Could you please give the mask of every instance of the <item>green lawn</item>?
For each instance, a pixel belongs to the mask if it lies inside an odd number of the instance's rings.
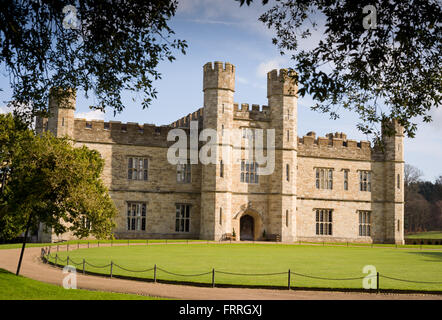
[[[442,231],[430,231],[428,232],[423,232],[414,234],[410,234],[406,236],[406,238],[411,239],[438,239],[438,240],[442,239]]]
[[[143,270],[157,266],[157,279],[162,280],[185,281],[211,283],[212,277],[212,268],[216,268],[215,283],[220,284],[282,286],[287,286],[288,280],[287,271],[316,277],[333,278],[345,278],[364,277],[362,270],[365,265],[373,265],[381,275],[380,288],[385,289],[442,291],[442,251],[401,249],[390,248],[313,246],[309,245],[259,244],[201,244],[187,245],[178,244],[174,245],[163,245],[120,247],[106,247],[76,250],[68,252],[59,252],[57,256],[64,260],[69,256],[71,264],[75,264],[81,273],[83,259],[97,267],[107,265],[113,260],[113,274],[148,278],[153,279],[153,270],[136,273],[122,270],[118,266],[133,270]],[[291,285],[295,287],[348,288],[362,289],[362,280],[326,280],[314,279],[295,274],[291,275]],[[86,264],[86,271],[109,274],[111,267],[97,268]],[[410,283],[383,278],[382,275],[407,280],[430,282],[440,282],[440,284]],[[237,275],[218,273],[221,272],[258,274],[265,273],[285,273],[278,275]],[[208,273],[204,275],[188,277],[170,274],[162,270],[174,273],[190,275]]]
[[[74,240],[57,243],[27,243],[25,247],[35,247],[56,246],[58,245],[65,248],[68,243],[72,248],[76,248],[77,244],[82,244],[84,245],[89,243],[92,246],[96,246],[99,244],[107,244],[111,243],[116,244],[128,244],[128,240],[129,244],[142,243],[146,243],[147,240],[150,243],[163,243],[167,242],[171,243],[182,242],[204,242],[207,240],[203,240],[171,239],[148,239],[150,240],[140,239],[130,239],[132,240],[122,239],[118,239],[116,240]],[[16,243],[12,244],[0,244],[0,249],[14,249],[22,247],[22,243]]]
[[[105,292],[74,289],[67,289],[54,285],[41,282],[13,274],[3,269],[0,269],[0,300],[151,300],[159,298],[156,298],[138,295],[124,294]]]

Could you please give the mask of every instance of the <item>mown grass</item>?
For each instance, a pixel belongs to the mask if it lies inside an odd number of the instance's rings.
[[[84,245],[89,243],[92,246],[97,246],[99,242],[99,244],[111,244],[109,243],[118,244],[127,244],[146,243],[147,240],[149,244],[150,243],[167,243],[187,242],[206,242],[206,240],[182,239],[148,239],[150,240],[142,239],[129,239],[131,240],[123,239],[118,239],[114,240],[75,240],[67,241],[56,243],[26,243],[26,247],[37,247],[56,246],[60,246],[64,247],[69,244],[73,248],[79,244]],[[11,244],[0,244],[0,249],[14,249],[22,247],[22,243],[15,243]]]
[[[411,239],[430,239],[441,240],[442,238],[442,231],[430,231],[428,232],[423,232],[419,233],[411,234],[406,235],[406,238]]]
[[[256,286],[288,286],[288,270],[291,269],[291,286],[296,287],[362,289],[362,279],[350,280],[313,279],[305,276],[329,278],[361,278],[367,276],[362,270],[365,265],[373,265],[381,275],[380,282],[380,289],[399,290],[442,291],[442,251],[431,250],[415,250],[388,248],[355,247],[269,244],[196,244],[192,245],[176,244],[174,245],[162,245],[119,247],[106,247],[76,250],[68,252],[57,252],[58,264],[65,264],[66,258],[81,271],[83,267],[83,259],[97,267],[107,265],[113,262],[113,275],[120,275],[153,279],[153,270],[145,272],[133,272],[120,269],[143,270],[157,266],[157,280],[194,282],[210,284],[212,280],[212,269],[215,269],[215,284],[221,284]],[[86,264],[86,271],[109,275],[111,267],[97,268]],[[440,284],[419,283],[390,280],[382,276],[398,278],[410,281],[433,282],[440,282]],[[192,275],[206,273],[205,275],[186,277],[169,273]],[[242,273],[251,275],[238,275],[221,273],[219,272]],[[278,275],[256,275],[273,273],[283,273]]]
[[[77,289],[67,289],[54,285],[41,282],[20,276],[18,276],[3,269],[0,269],[0,300],[157,300],[158,298],[139,295],[114,293],[97,291],[93,291]]]

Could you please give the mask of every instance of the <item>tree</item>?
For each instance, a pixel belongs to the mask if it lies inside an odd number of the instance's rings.
[[[361,122],[356,125],[363,133],[379,135],[377,127],[386,119],[397,119],[409,137],[414,137],[417,128],[416,120],[422,118],[424,122],[431,122],[430,110],[440,106],[441,101],[442,83],[440,58],[442,54],[441,33],[441,21],[442,13],[440,1],[434,0],[371,0],[357,1],[317,0],[313,1],[297,0],[280,0],[258,19],[277,32],[273,42],[283,54],[289,52],[293,61],[292,75],[299,83],[299,95],[310,94],[317,103],[311,108],[329,114],[333,118],[338,118],[342,108],[356,112]],[[299,49],[298,44],[301,39],[308,39],[310,44],[314,42],[312,30],[318,31],[321,41],[311,49]],[[235,0],[250,5],[254,0]],[[321,20],[325,24],[322,31],[320,24]],[[385,133],[390,135],[394,133],[393,129]],[[262,0],[264,6],[269,0]]]
[[[40,223],[57,234],[69,232],[78,237],[86,237],[91,234],[98,238],[107,238],[112,237],[112,231],[115,226],[114,219],[117,211],[100,177],[105,162],[97,151],[91,150],[84,146],[76,149],[67,138],[57,138],[47,132],[40,136],[29,135],[29,129],[23,129],[23,136],[27,136],[14,145],[14,151],[9,159],[10,172],[6,180],[3,193],[0,198],[0,236],[7,239],[15,237],[24,232],[25,240],[29,230],[37,229]],[[10,124],[13,120],[10,115],[0,115],[0,137],[17,135],[9,132]]]
[[[175,49],[184,53],[187,46],[185,41],[173,38],[174,32],[168,25],[168,21],[175,13],[178,1],[172,0],[146,1],[142,0],[103,1],[89,0],[76,1],[60,0],[35,1],[26,0],[24,1],[5,1],[0,7],[0,64],[4,64],[9,75],[13,92],[10,104],[17,109],[17,113],[30,122],[33,116],[39,114],[47,114],[49,89],[53,87],[83,89],[87,94],[92,93],[96,96],[98,103],[94,108],[100,110],[113,109],[114,113],[122,111],[124,107],[121,100],[121,94],[124,89],[142,93],[142,105],[145,109],[157,94],[152,82],[162,76],[157,69],[158,63],[163,60],[173,61]],[[68,98],[62,95],[60,99]]]

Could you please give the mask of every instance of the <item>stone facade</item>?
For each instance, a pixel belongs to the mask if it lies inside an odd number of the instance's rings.
[[[395,126],[396,135],[383,138],[385,143],[382,150],[372,147],[369,142],[349,140],[344,133],[333,133],[318,138],[313,131],[302,137],[297,137],[297,88],[285,69],[269,71],[267,91],[268,106],[263,106],[234,103],[235,81],[235,67],[228,63],[214,62],[203,66],[204,107],[166,127],[144,124],[95,121],[74,118],[75,99],[71,99],[71,107],[59,106],[54,101],[50,101],[52,114],[49,119],[37,119],[37,131],[49,130],[58,136],[68,135],[76,146],[84,145],[99,151],[106,162],[102,177],[119,211],[115,233],[116,238],[194,238],[220,240],[235,232],[237,240],[258,240],[269,239],[285,241],[334,241],[403,243],[403,169],[403,133],[399,126]],[[198,124],[198,134],[207,128],[216,130],[214,163],[204,164],[200,161],[190,165],[190,180],[181,182],[177,177],[178,167],[167,160],[168,150],[176,142],[167,140],[169,131],[180,128],[191,138],[192,123]],[[261,174],[254,183],[241,182],[241,172],[245,181],[247,173],[246,164],[241,161],[250,160],[246,147],[252,141],[242,135],[243,130],[274,129],[275,140],[274,169],[271,174]],[[128,179],[129,159],[147,159],[146,176],[140,180]],[[128,207],[135,203],[145,205],[146,216],[138,216],[139,221],[133,231],[128,217]],[[177,208],[189,208],[188,217],[182,222]],[[193,148],[201,152],[205,141],[201,139]],[[368,213],[371,218],[360,222],[360,212]],[[321,220],[324,209],[332,216]],[[327,176],[321,176],[321,170],[325,170]],[[193,147],[189,137],[188,149]],[[268,147],[264,136],[264,150]],[[256,179],[250,175],[246,179]]]

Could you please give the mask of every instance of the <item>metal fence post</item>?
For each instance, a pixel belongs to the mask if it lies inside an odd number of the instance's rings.
[[[69,265],[69,256],[67,256],[67,260],[66,265]]]
[[[77,249],[79,249],[79,242],[77,242]]]
[[[100,244],[98,240],[98,248]]]
[[[156,278],[157,268],[155,263],[154,268],[154,281],[156,284]]]
[[[380,291],[380,286],[379,288],[380,282],[379,280],[380,276],[379,272],[378,271],[377,274],[377,293],[381,292]]]
[[[110,267],[110,278],[112,278],[113,268],[113,263],[111,260]]]
[[[59,245],[57,245],[57,252],[59,252]]]
[[[292,289],[291,288],[291,272],[289,268],[288,273],[288,290]]]
[[[88,248],[90,248],[90,244],[88,240]]]
[[[67,243],[67,251],[69,251],[69,243]]]
[[[85,273],[85,260],[83,257],[83,270],[82,271],[84,275]]]
[[[56,252],[55,259],[55,265],[57,265],[58,255]]]
[[[213,267],[212,272],[212,286],[214,289],[215,285],[215,270]]]

